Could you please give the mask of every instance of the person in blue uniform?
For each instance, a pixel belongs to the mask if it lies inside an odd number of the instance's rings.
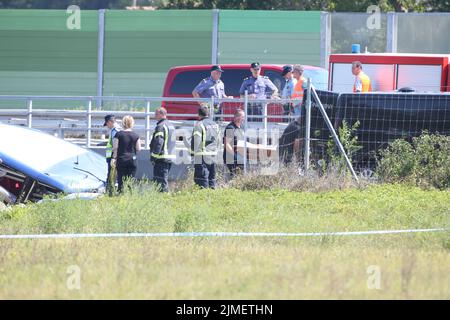
[[[247,91],[249,99],[259,99],[274,98],[278,96],[278,89],[268,77],[260,75],[261,71],[261,67],[259,62],[253,62],[250,67],[250,71],[252,72],[252,76],[244,79],[239,92],[242,99],[245,95],[245,91]],[[249,103],[247,111],[248,115],[260,116],[262,115],[263,105],[262,103]],[[260,122],[263,120],[260,118],[249,117],[249,121],[256,121]]]
[[[225,92],[225,85],[221,79],[220,79],[223,72],[224,72],[219,65],[213,65],[210,70],[211,72],[210,77],[204,79],[196,86],[192,92],[193,98],[209,98],[213,97],[217,99],[225,98],[229,98]],[[219,102],[214,102],[214,109],[216,113],[221,113],[220,106]],[[208,106],[208,103],[200,103],[200,105],[204,105]]]

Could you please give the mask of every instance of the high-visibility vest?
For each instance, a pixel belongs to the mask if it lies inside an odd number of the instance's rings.
[[[156,159],[160,159],[171,160],[176,158],[175,152],[175,148],[176,144],[174,135],[175,129],[171,122],[169,120],[165,120],[159,123],[153,135],[153,139],[158,138],[156,137],[162,136],[164,140],[163,147],[160,153],[151,152],[151,157]]]
[[[296,99],[300,100],[303,99],[304,93],[303,83],[307,80],[302,76],[301,76],[299,80],[297,82],[294,88],[294,91],[291,97],[292,99]]]
[[[211,120],[206,118],[200,121],[199,121],[193,132],[191,147],[191,154],[198,156],[216,156],[218,152],[218,148],[219,138],[220,133],[218,125]],[[201,140],[200,147],[195,151],[194,148],[196,140],[200,138]]]
[[[117,128],[113,127],[110,132],[108,141],[106,147],[106,156],[105,154],[106,159],[112,158],[113,148],[113,136],[115,131],[117,134]]]
[[[362,83],[362,88],[361,92],[371,92],[372,90],[371,81],[369,77],[363,72],[362,71],[355,77],[360,79]],[[353,87],[353,91],[354,93],[357,92],[356,89],[356,80],[358,79],[355,79],[355,83]]]

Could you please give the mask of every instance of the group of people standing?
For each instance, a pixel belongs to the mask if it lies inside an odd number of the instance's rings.
[[[217,157],[220,145],[223,141],[224,149],[223,157],[232,178],[240,171],[243,170],[243,151],[238,148],[238,141],[244,138],[242,125],[245,118],[244,111],[240,109],[236,110],[233,120],[226,128],[223,137],[217,124],[209,116],[210,109],[206,106],[200,106],[198,110],[199,119],[194,126],[189,147],[191,155],[194,161],[194,183],[202,188],[216,188],[216,175]],[[137,154],[141,149],[141,141],[138,134],[133,131],[134,119],[130,116],[125,116],[122,120],[122,128],[119,128],[114,115],[106,115],[104,124],[110,131],[106,149],[106,160],[108,167],[107,185],[108,193],[112,195],[116,181],[118,185],[118,193],[123,192],[124,180],[135,177],[137,166]],[[150,145],[150,161],[153,166],[153,181],[158,187],[161,192],[169,192],[168,180],[170,169],[176,157],[176,132],[172,122],[167,119],[167,109],[160,107],[155,110],[156,125]]]
[[[300,117],[300,108],[306,83],[303,74],[304,68],[300,65],[287,65],[283,67],[282,75],[286,82],[283,88],[281,95],[281,99],[292,99],[296,104],[288,103],[284,105],[284,115],[294,114]],[[252,75],[243,79],[239,92],[240,97],[243,98],[246,91],[250,100],[263,100],[268,98],[273,99],[279,98],[279,94],[278,89],[268,76],[261,76],[261,64],[257,62],[250,63],[250,71]],[[209,98],[213,97],[217,99],[230,98],[225,92],[225,84],[221,81],[221,76],[224,71],[219,65],[213,65],[210,70],[210,77],[204,79],[193,89],[192,94],[194,98]],[[263,102],[249,102],[248,109],[249,121],[256,122],[261,122],[262,118]],[[219,112],[219,105],[217,101],[215,107],[216,112]]]
[[[208,105],[200,104],[198,112],[199,119],[194,126],[189,148],[194,161],[194,183],[203,188],[216,188],[216,175],[217,155],[221,143],[223,143],[223,160],[229,170],[231,179],[244,169],[244,149],[239,147],[239,142],[244,140],[243,123],[246,115],[243,109],[236,109],[233,119],[227,126],[222,139],[219,127],[210,117],[210,109]],[[119,193],[123,191],[123,184],[126,179],[134,177],[137,169],[137,154],[141,149],[141,141],[138,134],[133,131],[134,121],[133,117],[128,115],[122,119],[122,129],[118,128],[114,115],[106,115],[104,125],[111,129],[106,149],[106,159],[108,167],[108,190],[111,195],[117,179]],[[303,73],[304,69],[301,65],[285,65],[282,74],[286,82],[282,90],[281,98],[294,101],[284,106],[286,114],[294,113],[296,119],[290,123],[281,136],[279,147],[280,160],[285,164],[293,161],[295,155],[299,155],[301,137],[300,126],[301,105],[306,83]],[[150,160],[153,165],[153,180],[162,192],[169,192],[168,182],[169,172],[176,157],[175,149],[176,145],[175,127],[167,118],[167,109],[160,107],[155,110],[155,117],[157,121],[150,145]],[[268,91],[273,97],[278,95],[278,90],[268,77],[260,75],[261,66],[257,61],[250,65],[252,76],[244,79],[240,89],[241,98],[246,92],[251,99],[265,99]],[[194,89],[192,93],[195,98],[215,97],[219,98],[228,98],[225,93],[225,87],[220,78],[223,71],[219,65],[215,65],[210,68],[211,76],[202,80]],[[362,64],[356,60],[352,65],[352,72],[355,76],[354,92],[371,92],[371,83],[369,78],[362,70]],[[248,115],[262,115],[262,105],[257,103],[249,103]]]

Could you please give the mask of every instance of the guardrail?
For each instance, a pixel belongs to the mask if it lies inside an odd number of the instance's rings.
[[[292,119],[294,115],[268,114],[268,105],[291,103],[295,101],[284,99],[250,99],[246,91],[244,98],[229,98],[225,99],[207,98],[192,98],[117,96],[33,96],[11,95],[0,95],[0,100],[23,101],[26,108],[22,109],[0,109],[0,118],[16,124],[21,122],[30,128],[58,130],[64,139],[64,130],[85,132],[85,147],[92,148],[93,132],[104,131],[103,126],[96,126],[92,123],[97,119],[103,120],[104,116],[112,113],[118,116],[131,115],[137,120],[144,120],[143,130],[137,121],[136,131],[144,130],[145,144],[144,148],[148,148],[152,131],[151,120],[155,116],[151,108],[151,103],[170,102],[206,103],[210,108],[210,113],[214,120],[218,120],[232,117],[232,114],[214,114],[214,105],[226,103],[240,104],[246,115],[247,128],[255,127],[264,130],[264,142],[267,143],[267,134],[269,126],[268,118],[284,121]],[[116,102],[129,101],[144,101],[145,107],[143,111],[130,110],[120,111],[102,110],[102,108],[95,110],[93,106],[93,101],[112,101]],[[85,103],[85,110],[77,110],[33,109],[33,102],[38,100],[55,101],[79,101]],[[248,108],[250,104],[262,104],[262,115],[250,115],[254,119],[262,119],[255,123],[248,121]],[[169,113],[168,117],[187,118],[196,118],[198,114],[181,114]],[[176,121],[178,126],[185,127],[192,127],[193,120]],[[74,123],[81,119],[84,123]],[[278,125],[284,126],[282,123],[269,125]],[[17,119],[13,117],[25,117]]]

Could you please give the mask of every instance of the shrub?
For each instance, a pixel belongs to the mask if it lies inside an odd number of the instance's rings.
[[[444,189],[450,187],[450,136],[446,136],[435,134],[425,134],[413,139],[412,143],[399,139],[391,143],[388,148],[380,152],[380,157],[377,168],[377,174],[382,181],[389,182],[405,182],[414,184],[423,187],[434,187],[440,189]]]

